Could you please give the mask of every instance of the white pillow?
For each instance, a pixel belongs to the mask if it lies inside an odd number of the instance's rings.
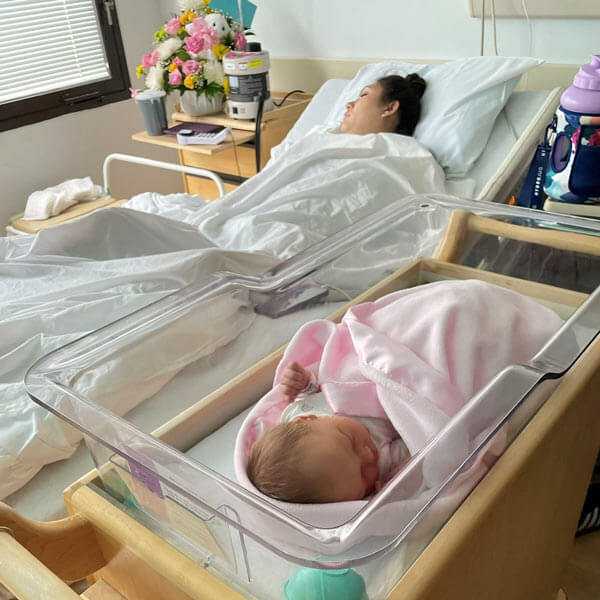
[[[402,63],[376,63],[363,66],[348,84],[330,111],[327,121],[338,123],[342,120],[346,103],[356,98],[364,87],[387,75],[396,74],[405,76],[409,73],[418,73],[427,81],[427,87],[421,101],[421,118],[413,135],[432,152],[449,177],[463,177],[484,149],[496,119],[524,72],[542,63],[540,59],[515,57],[487,56],[461,59],[437,65]]]

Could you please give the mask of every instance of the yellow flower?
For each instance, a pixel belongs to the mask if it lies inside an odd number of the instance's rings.
[[[169,73],[170,72],[173,72],[176,68],[177,70],[177,65],[175,63],[171,63],[168,68]]]
[[[139,79],[143,74],[143,65],[138,65],[136,69],[136,75]]]
[[[190,23],[195,19],[197,18],[197,14],[191,11],[185,11],[179,18],[180,23],[184,26],[186,23]]]
[[[204,5],[207,6],[210,4],[210,0],[204,0]]]
[[[229,95],[229,82],[227,77],[225,77],[222,84],[224,89],[225,95]]]
[[[229,51],[229,48],[223,44],[219,43],[219,44],[214,45],[212,49],[213,54],[220,60],[222,59],[225,54]]]
[[[189,89],[194,89],[194,87],[199,77],[191,75],[188,75],[184,80],[184,86]]]

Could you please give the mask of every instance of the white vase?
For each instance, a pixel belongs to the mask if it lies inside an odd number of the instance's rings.
[[[191,116],[200,116],[220,112],[223,106],[223,94],[216,94],[210,99],[204,94],[197,95],[195,91],[187,91],[180,94],[180,107],[183,112]]]

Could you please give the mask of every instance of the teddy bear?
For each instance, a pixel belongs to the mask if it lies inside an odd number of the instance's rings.
[[[213,30],[221,42],[231,30],[226,18],[223,14],[215,12],[206,15],[205,20]]]

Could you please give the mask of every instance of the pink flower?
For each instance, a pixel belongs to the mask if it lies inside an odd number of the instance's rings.
[[[581,127],[578,127],[576,131],[573,133],[572,138],[572,145],[576,147],[578,143],[581,133]]]
[[[600,146],[600,130],[598,130],[589,137],[589,145],[594,146]]]
[[[219,41],[213,28],[208,24],[204,18],[196,18],[191,23],[186,26],[186,31],[191,35],[185,41],[186,50],[190,53],[194,54],[198,54],[204,50],[210,50]]]
[[[193,35],[185,38],[185,48],[188,53],[193,54],[198,54],[204,50],[205,46],[205,40],[204,36],[200,35]]]
[[[209,31],[213,31],[204,18],[200,17],[195,19],[189,24],[186,27],[186,29],[191,36],[196,35],[202,35]]]
[[[166,23],[164,28],[166,33],[170,35],[176,35],[181,27],[182,26],[179,20],[179,18],[175,17]]]
[[[177,69],[173,71],[169,74],[169,76],[168,81],[170,85],[177,86],[181,85],[183,80],[183,78],[181,72]]]
[[[182,68],[185,75],[194,75],[200,72],[202,66],[199,62],[192,60],[188,60],[183,63]],[[177,71],[173,71],[174,74]]]
[[[130,93],[132,98],[135,100],[137,95],[139,94],[141,90],[139,89],[129,88]]]
[[[155,66],[159,59],[159,55],[158,50],[154,50],[152,53],[146,54],[142,57],[142,65],[145,70],[153,66]]]
[[[176,56],[175,56],[172,61],[172,63],[179,67],[181,67],[182,66],[184,61],[183,60]]]
[[[238,32],[234,34],[234,41],[235,49],[239,51],[244,50],[244,49],[246,45],[246,38],[244,34],[239,32]]]

